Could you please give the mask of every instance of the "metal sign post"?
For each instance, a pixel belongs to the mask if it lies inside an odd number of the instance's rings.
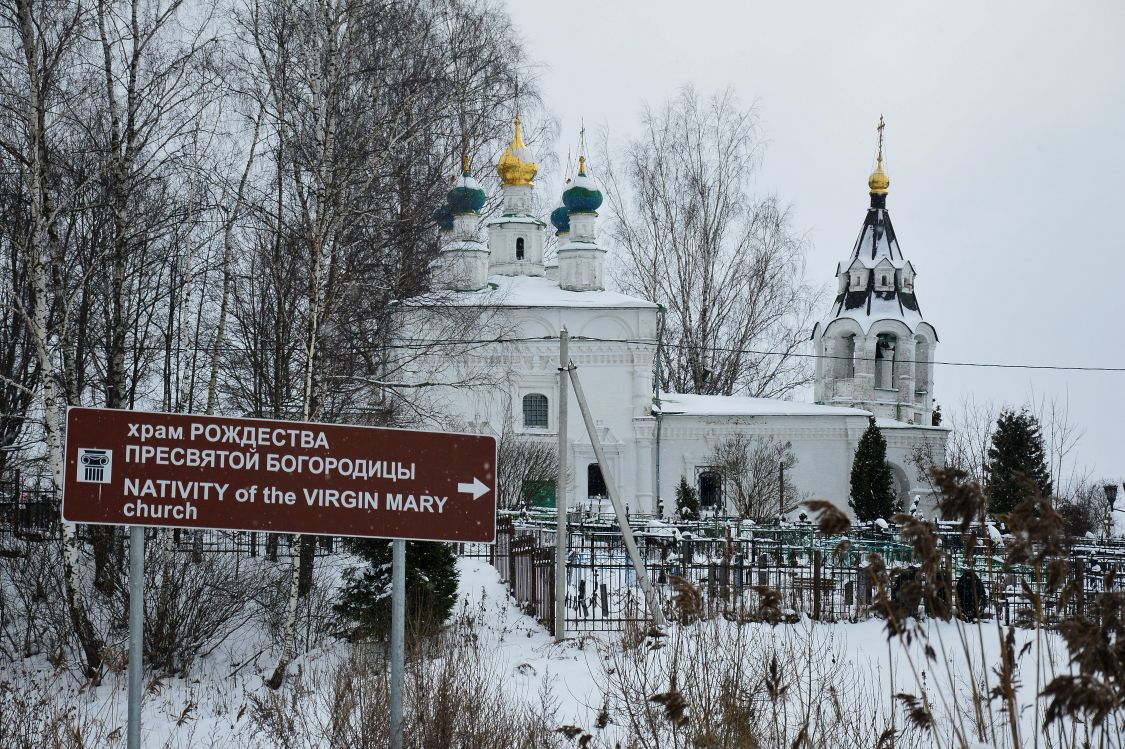
[[[129,643],[127,697],[127,749],[140,749],[141,709],[143,668],[143,616],[144,612],[143,597],[144,573],[144,527],[135,525],[129,527]]]
[[[403,722],[403,705],[405,650],[405,593],[406,541],[395,539],[392,543],[392,584],[390,716],[391,749],[402,749],[404,737]]]

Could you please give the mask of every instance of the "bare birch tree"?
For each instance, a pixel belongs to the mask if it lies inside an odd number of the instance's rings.
[[[774,196],[756,198],[751,191],[764,144],[755,107],[744,108],[729,88],[702,100],[693,88],[686,87],[662,109],[645,108],[641,133],[615,152],[605,138],[600,152],[610,212],[608,227],[613,243],[623,251],[616,279],[622,290],[662,304],[666,311],[664,344],[661,350],[661,388],[687,393],[781,397],[811,382],[812,371],[806,359],[795,356],[803,346],[818,296],[805,280],[805,242],[793,228],[790,209]]]
[[[37,359],[42,424],[53,487],[63,486],[65,463],[63,452],[63,415],[67,401],[58,366],[58,312],[69,305],[67,290],[56,285],[58,266],[65,263],[58,235],[59,221],[72,195],[61,193],[56,172],[60,104],[72,93],[63,88],[75,59],[77,43],[87,28],[88,17],[80,4],[7,0],[0,4],[0,21],[4,31],[2,89],[5,125],[1,146],[6,160],[20,176],[21,207],[23,231],[9,237],[16,245],[26,271],[27,293],[14,292],[9,296],[26,325]],[[81,582],[79,545],[73,524],[63,523],[63,577],[70,620],[83,655],[83,673],[94,682],[100,677],[103,643],[91,621]]]

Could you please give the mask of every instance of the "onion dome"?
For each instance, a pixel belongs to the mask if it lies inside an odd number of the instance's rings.
[[[569,209],[564,205],[559,205],[550,213],[550,222],[555,228],[557,233],[568,233],[570,229]]]
[[[449,210],[454,214],[477,213],[484,205],[487,197],[484,190],[471,174],[469,156],[464,156],[463,161],[463,168],[462,175],[455,179],[453,188],[449,192],[447,197]]]
[[[538,167],[530,150],[523,141],[520,119],[517,115],[515,119],[515,129],[513,139],[500,158],[497,169],[504,187],[519,186],[531,186],[537,173]]]
[[[870,176],[868,181],[869,191],[873,194],[884,195],[888,193],[890,181],[889,177],[884,171],[882,155],[880,154],[877,160],[877,165],[875,170]]]
[[[452,231],[454,224],[454,214],[449,206],[448,202],[443,202],[432,214],[433,219],[442,231]]]
[[[569,213],[594,213],[601,205],[603,201],[602,193],[596,186],[593,180],[586,174],[585,163],[585,156],[579,156],[579,171],[572,184],[563,194],[563,202]]]

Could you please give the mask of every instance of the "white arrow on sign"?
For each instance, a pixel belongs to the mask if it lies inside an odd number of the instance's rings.
[[[474,477],[473,483],[458,483],[458,491],[462,493],[469,493],[473,495],[473,499],[476,500],[489,491],[489,487],[478,479]]]

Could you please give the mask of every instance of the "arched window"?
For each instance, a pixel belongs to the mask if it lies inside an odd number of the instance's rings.
[[[525,241],[523,237],[519,237],[516,241],[516,260],[523,260],[525,255],[524,246],[525,248]]]
[[[875,371],[875,388],[888,390],[895,389],[895,375],[897,374],[895,364],[896,356],[897,338],[894,334],[882,333],[877,336]]]
[[[587,468],[587,496],[590,498],[598,498],[608,496],[606,484],[602,473],[600,467],[597,463],[590,463]]]
[[[712,470],[708,469],[701,471],[698,475],[698,487],[701,509],[706,509],[714,512],[722,508],[722,486],[719,474]]]
[[[523,422],[525,428],[547,428],[548,424],[548,400],[545,395],[537,393],[532,393],[524,396],[522,404],[523,412]]]
[[[915,338],[915,373],[914,377],[915,381],[915,391],[919,394],[929,392],[929,367],[930,349],[928,341],[924,338],[919,336]]]
[[[837,376],[842,379],[852,379],[855,375],[855,354],[856,350],[855,339],[855,334],[842,337],[838,352],[838,357],[836,361]]]

